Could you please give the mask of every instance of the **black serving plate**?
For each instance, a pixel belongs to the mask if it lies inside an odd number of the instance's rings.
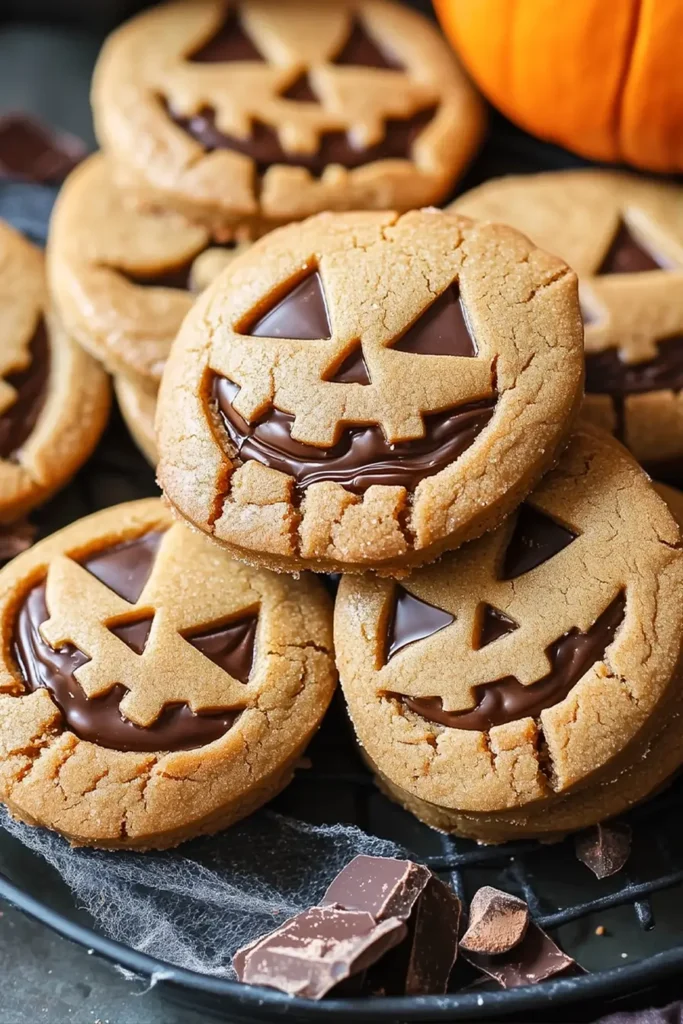
[[[179,968],[109,939],[77,902],[57,872],[6,832],[0,830],[0,896],[68,938],[140,976],[154,977],[171,998],[231,1021],[364,1021],[547,1020],[551,1005],[553,1020],[591,1020],[609,1009],[644,1006],[676,993],[683,964],[683,831],[680,827],[683,780],[631,814],[635,848],[626,870],[600,883],[575,859],[571,839],[553,846],[520,842],[492,848],[440,835],[382,797],[357,756],[341,700],[337,701],[308,752],[313,767],[301,772],[273,806],[283,813],[315,823],[352,822],[369,833],[398,842],[441,874],[466,901],[480,884],[492,884],[517,892],[527,900],[534,916],[587,969],[585,973],[507,992],[483,987],[438,997],[329,1000],[317,1004]],[[68,29],[52,25],[3,24],[0,5],[0,110],[26,109],[93,143],[87,98],[90,70],[102,38],[97,28]],[[107,505],[158,493],[152,472],[135,448],[116,413],[96,453],[70,486],[35,516],[42,535]],[[584,162],[559,149],[535,141],[494,114],[487,144],[462,183],[462,190],[496,175],[583,166]],[[54,191],[43,187],[1,183],[0,212],[38,242],[44,241]],[[78,17],[79,3],[65,5],[70,19]],[[107,2],[104,20],[111,20],[118,5]],[[36,3],[28,7],[53,12],[52,5]],[[10,3],[6,10],[14,14],[24,6]]]

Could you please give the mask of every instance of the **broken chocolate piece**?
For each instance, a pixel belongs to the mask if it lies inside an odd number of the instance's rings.
[[[408,922],[408,933],[404,941],[396,948],[369,974],[368,988],[375,993],[396,994],[440,994],[445,993],[457,953],[461,904],[454,892],[423,866],[407,860],[360,855],[350,862],[334,880],[323,897],[323,905],[339,905],[345,909],[369,912],[378,920],[397,918]]]
[[[532,921],[528,926],[524,939],[508,952],[494,956],[463,951],[463,958],[487,976],[499,983],[504,989],[535,984],[575,966],[575,961],[560,950],[551,938],[537,925]]]
[[[378,923],[370,913],[359,911],[347,911],[337,907],[327,906],[312,908],[290,919],[277,929],[236,953],[233,962],[239,980],[247,984],[262,985],[278,989],[292,996],[320,999],[342,982],[364,971],[405,938],[407,931],[406,925],[395,917]]]
[[[607,825],[599,824],[577,835],[575,839],[575,849],[577,858],[594,873],[599,880],[615,874],[623,868],[630,855],[632,834],[629,826],[621,823],[612,823]]]
[[[335,905],[347,910],[365,911],[379,921],[395,916],[405,921],[410,917],[416,902],[428,883],[431,873],[428,868],[407,860],[359,855],[352,860],[336,877],[328,888],[321,902],[321,906]]]
[[[25,519],[9,524],[0,526],[0,565],[3,565],[19,554],[26,550],[33,544],[38,528]]]
[[[523,940],[529,921],[529,913],[527,904],[519,898],[490,886],[484,886],[475,893],[470,906],[469,926],[461,941],[462,948],[474,953],[494,955],[506,953]]]
[[[461,907],[460,901],[454,892],[438,878],[432,876],[418,901],[414,914],[409,924],[410,932],[407,941],[410,945],[410,952],[403,990],[406,995],[441,994],[446,992],[449,980],[458,953],[458,937]]]
[[[61,182],[67,175],[85,156],[87,151],[83,142],[74,135],[55,131],[31,116],[21,113],[8,113],[0,118],[0,179],[12,179],[40,184]]]

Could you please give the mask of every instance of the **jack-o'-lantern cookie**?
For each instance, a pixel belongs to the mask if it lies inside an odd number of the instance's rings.
[[[166,203],[221,232],[247,220],[271,225],[299,219],[325,209],[407,209],[443,199],[478,146],[484,122],[483,104],[436,28],[417,12],[385,0],[298,0],[286,3],[275,0],[179,0],[142,13],[115,32],[104,45],[95,73],[92,96],[97,133],[102,146],[116,163],[118,180],[144,203]]]
[[[173,522],[161,499],[150,499],[110,508],[75,523],[22,554],[0,573],[0,621],[4,639],[0,670],[0,797],[16,817],[60,831],[75,844],[162,849],[195,835],[222,829],[261,805],[289,783],[298,758],[329,704],[336,683],[331,648],[331,613],[324,589],[314,578],[296,580],[240,565],[201,535]]]
[[[100,153],[89,158],[72,172],[61,191],[51,221],[48,248],[48,272],[52,298],[67,333],[111,371],[132,378],[148,390],[157,388],[165,360],[179,326],[197,295],[247,242],[234,239],[221,245],[214,244],[208,231],[178,214],[157,208],[146,212],[134,208],[114,185],[108,162]]]
[[[494,527],[523,498],[559,455],[581,401],[583,376],[582,330],[575,275],[560,261],[535,248],[519,233],[431,209],[400,215],[389,213],[324,214],[273,232],[237,258],[200,297],[181,327],[164,374],[157,413],[160,483],[178,513],[243,558],[275,569],[399,573]]]
[[[585,413],[592,421],[617,434],[654,476],[683,480],[683,188],[614,172],[580,170],[496,179],[473,190],[454,202],[452,209],[471,216],[505,222],[524,232],[537,244],[561,256],[578,272],[585,325],[586,391]]]
[[[366,577],[341,579],[335,612],[335,647],[343,690],[360,743],[388,792],[430,825],[493,843],[518,836],[548,836],[580,828],[619,813],[653,791],[683,762],[681,651],[683,643],[683,556],[678,525],[644,473],[621,445],[604,433],[589,427],[577,431],[557,466],[499,529],[409,576],[400,583]]]
[[[0,220],[0,318],[2,337],[0,344],[0,524],[15,520],[43,502],[64,485],[89,456],[103,430],[109,412],[110,394],[108,379],[97,363],[68,337],[49,307],[42,253],[5,222]]]

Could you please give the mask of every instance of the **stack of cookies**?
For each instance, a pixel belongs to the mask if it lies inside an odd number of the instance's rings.
[[[0,796],[15,815],[90,846],[160,848],[225,827],[263,804],[287,784],[332,698],[338,674],[363,755],[384,791],[429,825],[486,842],[561,835],[620,813],[661,786],[683,762],[681,494],[654,486],[633,454],[658,471],[683,469],[682,341],[683,205],[676,190],[600,171],[493,182],[438,210],[474,150],[482,130],[482,106],[434,28],[417,14],[382,0],[337,3],[183,0],[141,14],[108,40],[94,76],[93,105],[102,150],[73,171],[58,200],[48,246],[49,303],[37,253],[11,233],[13,270],[25,259],[20,285],[0,264],[21,358],[7,365],[7,408],[35,411],[1,418],[14,473],[27,466],[38,480],[40,424],[65,438],[59,478],[46,476],[36,497],[15,500],[19,513],[51,494],[88,454],[106,420],[108,370],[134,437],[157,469],[163,497],[117,506],[80,521],[21,554],[0,573]],[[29,348],[43,344],[47,330],[52,354],[22,379]],[[316,574],[342,574],[333,611],[328,591]],[[38,366],[50,367],[39,398],[34,399]]]

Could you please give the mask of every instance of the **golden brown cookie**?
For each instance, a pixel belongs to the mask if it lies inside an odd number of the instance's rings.
[[[494,527],[524,496],[559,455],[582,396],[582,333],[575,276],[562,262],[533,247],[524,237],[506,227],[478,225],[467,219],[432,209],[407,213],[324,214],[275,231],[240,255],[200,298],[184,322],[164,374],[157,417],[160,482],[177,513],[246,560],[276,569],[356,572],[375,569],[394,576]]]
[[[110,390],[107,377],[94,360],[70,340],[48,305],[42,253],[4,222],[0,220],[0,313],[2,320],[2,343],[0,347],[0,523],[11,522],[42,503],[66,483],[88,457],[98,440],[107,420],[110,402]]]
[[[324,715],[335,687],[329,599],[314,578],[295,580],[242,566],[197,533],[175,524],[161,499],[150,499],[113,507],[74,523],[22,554],[0,573],[0,618],[4,640],[0,676],[0,797],[17,818],[62,832],[72,843],[108,847],[164,848],[198,834],[214,832],[247,815],[280,791],[291,779],[296,761]]]
[[[51,221],[48,249],[48,271],[52,297],[61,320],[70,335],[114,374],[124,374],[147,387],[157,387],[168,351],[178,328],[195,297],[232,258],[245,242],[232,241],[215,246],[208,231],[176,213],[158,208],[145,212],[136,209],[114,185],[109,164],[101,154],[95,154],[73,171],[60,192]]]
[[[586,332],[586,414],[592,421],[617,434],[654,476],[683,480],[683,188],[616,172],[578,170],[496,179],[469,192],[456,201],[451,208],[471,216],[506,222],[527,234],[537,244],[561,256],[578,273]]]
[[[135,442],[152,466],[156,466],[158,458],[154,421],[157,401],[156,391],[146,389],[137,382],[121,375],[114,378],[114,388],[119,407],[125,422]]]
[[[298,0],[284,4],[277,0],[184,0],[156,7],[120,27],[105,44],[95,72],[92,99],[99,142],[117,164],[118,179],[143,202],[168,204],[222,233],[246,221],[275,224],[303,218],[322,209],[406,209],[443,199],[475,151],[483,131],[483,105],[445,41],[424,17],[404,6],[382,0]]]
[[[389,793],[430,825],[487,842],[498,842],[518,836],[553,836],[618,814],[662,784],[683,761],[681,651],[683,644],[683,554],[678,526],[644,473],[622,446],[604,433],[584,427],[575,434],[558,465],[497,531],[408,576],[401,584],[367,577],[341,579],[335,612],[335,646],[342,685],[359,741]]]

